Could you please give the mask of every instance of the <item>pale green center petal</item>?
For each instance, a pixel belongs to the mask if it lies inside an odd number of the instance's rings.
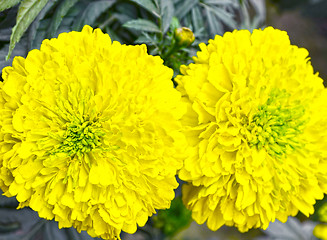
[[[66,124],[65,130],[66,130],[65,134],[61,137],[62,141],[58,147],[53,150],[52,154],[61,153],[66,153],[69,157],[77,155],[79,157],[97,147],[101,145],[101,137],[106,134],[101,130],[101,124],[95,121],[90,121],[86,119],[81,120],[77,118],[73,118],[75,119],[71,122]]]
[[[259,150],[263,148],[272,156],[279,157],[296,149],[300,149],[303,144],[299,137],[307,120],[304,118],[305,110],[304,106],[298,104],[290,101],[290,95],[284,90],[275,89],[272,90],[266,103],[258,107],[258,112],[253,116],[252,120],[247,127],[247,130],[251,132],[252,139],[249,139],[250,146],[255,146]]]

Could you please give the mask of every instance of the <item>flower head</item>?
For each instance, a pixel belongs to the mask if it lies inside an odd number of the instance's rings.
[[[291,45],[286,32],[269,27],[263,30],[254,30],[252,34],[246,30],[228,32],[223,37],[217,36],[207,44],[200,44],[201,49],[190,65],[181,67],[182,75],[177,76],[178,90],[184,95],[184,101],[188,103],[188,109],[182,120],[185,125],[185,133],[191,146],[188,152],[188,156],[179,175],[181,179],[190,182],[183,189],[183,199],[188,208],[192,210],[193,217],[200,225],[206,221],[209,228],[215,231],[223,225],[236,226],[241,231],[246,231],[251,228],[267,228],[269,223],[277,219],[285,222],[290,215],[294,216],[299,210],[306,215],[312,214],[314,210],[313,205],[317,199],[322,199],[327,190],[327,167],[326,163],[327,151],[327,93],[320,78],[314,73],[308,58],[308,50]]]
[[[178,45],[181,46],[186,47],[190,45],[194,42],[195,38],[194,34],[190,29],[185,27],[180,27],[182,28],[176,28],[174,32],[175,38]]]
[[[97,236],[107,239],[119,238],[121,230],[131,233],[136,231],[137,225],[143,226],[151,215],[158,209],[168,208],[174,196],[174,190],[178,185],[175,176],[176,172],[182,165],[181,153],[185,139],[179,131],[180,125],[178,120],[184,112],[180,94],[173,86],[171,79],[173,71],[163,65],[162,59],[147,54],[146,46],[127,46],[110,40],[110,36],[86,25],[81,32],[62,33],[56,39],[44,40],[39,50],[31,50],[26,58],[16,57],[11,67],[3,68],[3,82],[0,87],[0,186],[7,196],[16,196],[20,203],[19,207],[29,206],[39,213],[40,217],[58,220],[60,228],[74,226],[79,231],[85,230],[92,236]]]
[[[313,234],[316,237],[322,240],[327,240],[327,224],[317,224],[314,229]]]

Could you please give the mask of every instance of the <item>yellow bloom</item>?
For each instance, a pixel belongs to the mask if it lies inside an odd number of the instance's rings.
[[[0,86],[0,186],[7,196],[16,196],[21,208],[28,206],[38,212],[40,217],[58,220],[60,228],[74,226],[79,231],[85,230],[93,237],[97,236],[107,239],[119,238],[121,230],[131,233],[136,231],[137,225],[143,226],[156,209],[167,209],[174,196],[174,190],[178,185],[175,176],[176,172],[182,165],[181,153],[185,138],[180,132],[180,124],[178,120],[186,109],[180,100],[182,95],[173,87],[171,79],[174,71],[164,66],[161,58],[148,55],[145,45],[135,46],[127,46],[110,40],[109,36],[86,25],[81,32],[61,33],[57,39],[44,40],[39,50],[31,50],[26,58],[16,57],[11,67],[3,68],[3,82]]]
[[[269,223],[277,219],[285,223],[288,216],[295,216],[299,210],[307,216],[314,212],[313,204],[327,192],[327,93],[318,74],[314,74],[308,58],[307,50],[290,44],[287,33],[270,27],[263,30],[254,30],[252,34],[246,30],[228,32],[223,37],[217,36],[206,45],[202,43],[194,63],[181,67],[182,75],[177,76],[178,89],[183,95],[184,101],[188,103],[188,110],[182,120],[185,125],[185,133],[191,146],[188,152],[188,156],[179,175],[181,179],[189,182],[183,189],[183,201],[192,212],[193,217],[200,225],[206,221],[210,230],[216,230],[223,225],[236,226],[241,231],[246,231],[251,228],[267,228]]]
[[[327,223],[327,203],[323,204],[319,209],[318,212],[319,220],[323,222]]]
[[[320,224],[316,225],[313,232],[314,236],[315,236],[320,239],[323,240],[327,240],[327,225],[325,224]]]
[[[323,222],[323,224],[319,224],[315,226],[313,233],[316,237],[323,240],[327,240],[327,224],[324,223],[327,223],[327,204],[325,203],[319,208],[318,213],[319,221]]]

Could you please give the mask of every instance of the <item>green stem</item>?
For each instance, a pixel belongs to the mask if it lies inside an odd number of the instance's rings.
[[[168,57],[169,57],[175,52],[180,49],[180,45],[179,47],[177,43],[176,45],[176,41],[175,41],[170,49],[164,54],[162,54],[162,59],[166,60]]]

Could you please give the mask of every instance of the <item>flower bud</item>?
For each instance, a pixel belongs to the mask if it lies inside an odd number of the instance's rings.
[[[195,38],[194,34],[193,33],[190,29],[185,27],[183,27],[175,29],[174,35],[175,35],[176,42],[179,46],[183,46],[186,47],[190,45],[194,42]]]

